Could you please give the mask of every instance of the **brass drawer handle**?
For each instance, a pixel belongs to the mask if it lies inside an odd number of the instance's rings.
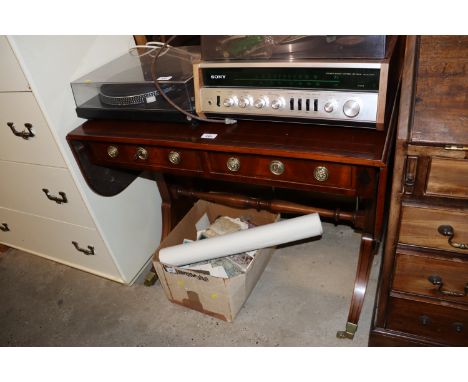
[[[89,256],[90,255],[95,255],[94,248],[93,246],[88,246],[88,249],[84,249],[79,247],[78,243],[76,241],[72,241],[72,243],[76,249],[78,251],[84,253],[84,254]]]
[[[176,151],[170,151],[168,155],[169,162],[175,165],[177,165],[181,163],[182,158],[180,153]]]
[[[272,174],[276,175],[280,176],[279,175],[283,174],[285,170],[285,166],[284,165],[281,161],[277,160],[272,160],[269,167]]]
[[[460,292],[447,290],[443,290],[443,281],[441,277],[436,275],[432,275],[428,277],[429,283],[430,281],[433,285],[437,286],[437,292],[443,295],[455,297],[463,297],[467,296],[468,292],[468,283],[466,284],[464,288],[464,292]]]
[[[25,123],[24,125],[26,129],[20,132],[16,130],[16,129],[13,122],[7,122],[7,124],[10,128],[13,134],[26,140],[28,140],[30,138],[35,136],[35,135],[32,131],[32,124],[28,123]]]
[[[108,145],[107,152],[108,156],[112,158],[116,158],[119,154],[119,151],[117,147],[112,145],[110,145],[109,147]]]
[[[44,188],[42,190],[45,194],[49,200],[54,201],[58,204],[64,203],[68,203],[68,201],[65,193],[63,192],[59,192],[60,197],[50,195],[49,192],[49,190]]]
[[[6,232],[10,231],[10,230],[7,224],[6,223],[2,223],[0,226],[0,230],[4,232]]]
[[[319,166],[315,168],[314,173],[314,178],[318,181],[322,182],[327,180],[329,175],[328,169],[324,166]]]
[[[227,161],[227,167],[230,171],[235,172],[239,171],[240,167],[240,161],[239,159],[234,157],[230,157]]]
[[[149,153],[148,155],[148,151],[144,148],[142,147],[138,147],[137,152],[136,150],[135,158],[140,160],[144,160],[148,159]]]
[[[455,234],[453,227],[449,225],[442,225],[438,227],[438,230],[439,234],[443,235],[448,237],[448,244],[455,248],[462,249],[468,249],[468,244],[464,243],[458,243],[453,241],[453,238]]]

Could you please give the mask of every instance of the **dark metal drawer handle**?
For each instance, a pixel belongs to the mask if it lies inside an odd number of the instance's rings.
[[[85,254],[86,255],[95,255],[94,248],[93,246],[88,246],[88,250],[84,249],[79,247],[78,243],[76,241],[72,241],[72,243],[76,249],[76,250]]]
[[[463,332],[464,328],[464,324],[460,322],[454,322],[452,325],[453,329],[458,333],[459,333]]]
[[[69,202],[68,201],[65,193],[63,192],[59,192],[60,197],[50,195],[49,192],[49,190],[44,188],[42,190],[46,195],[49,200],[54,201],[58,204],[65,203]]]
[[[27,140],[30,138],[35,136],[35,135],[32,131],[32,124],[28,123],[25,123],[24,125],[27,130],[28,131],[24,130],[20,132],[16,130],[13,122],[7,122],[7,124],[10,128],[14,135],[22,138],[26,140]]]
[[[419,321],[421,325],[426,326],[430,325],[432,322],[432,321],[429,317],[425,315],[421,315],[419,318]]]
[[[438,287],[437,292],[444,295],[456,297],[463,297],[467,296],[468,292],[468,283],[466,284],[464,288],[464,292],[451,291],[447,290],[443,290],[443,282],[441,277],[436,275],[432,275],[428,277],[429,282]]]
[[[460,249],[468,249],[468,244],[464,243],[458,243],[453,241],[453,238],[455,234],[453,227],[449,225],[442,225],[438,227],[438,231],[440,235],[447,236],[448,238],[448,242],[452,247]]]
[[[0,230],[4,232],[6,232],[10,231],[10,230],[7,224],[6,223],[2,223],[0,226]]]

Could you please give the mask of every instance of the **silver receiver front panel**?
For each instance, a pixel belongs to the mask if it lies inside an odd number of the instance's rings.
[[[288,118],[298,118],[343,121],[351,121],[371,123],[376,123],[378,100],[378,92],[360,92],[316,90],[266,89],[234,88],[202,87],[200,91],[200,108],[203,113],[213,113]]]

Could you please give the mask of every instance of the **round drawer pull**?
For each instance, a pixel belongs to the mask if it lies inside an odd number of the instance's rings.
[[[424,326],[428,326],[432,322],[430,318],[429,317],[425,315],[421,315],[419,318],[419,322]]]
[[[284,173],[285,168],[284,164],[281,161],[277,160],[272,160],[269,167],[272,174],[276,175],[280,175]]]
[[[112,145],[110,146],[108,146],[107,151],[108,156],[112,158],[116,158],[119,154],[119,151],[117,147]]]
[[[455,331],[455,332],[459,333],[463,332],[464,328],[464,324],[460,322],[454,322],[452,325],[452,326]]]
[[[182,158],[180,153],[176,151],[170,151],[168,155],[169,162],[175,165],[176,165],[180,163]]]
[[[149,155],[147,150],[146,149],[142,147],[138,147],[135,156],[135,158],[141,160],[145,160],[147,159]]]
[[[314,173],[314,178],[318,181],[322,182],[327,180],[329,175],[328,169],[325,167],[323,166],[319,166],[315,168]]]
[[[10,231],[9,226],[8,228],[8,224],[4,223],[3,222],[0,226],[0,230],[4,232],[6,232]]]
[[[240,167],[240,161],[238,158],[234,157],[230,157],[227,161],[227,167],[230,171],[235,172],[239,171]]]

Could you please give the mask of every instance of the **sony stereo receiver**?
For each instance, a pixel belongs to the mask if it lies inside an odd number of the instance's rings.
[[[322,59],[287,61],[266,60],[262,61],[202,61],[194,65],[195,99],[196,112],[206,116],[311,123],[327,123],[384,129],[386,119],[390,114],[400,77],[401,55],[399,39],[395,37],[389,45],[386,57],[380,60],[370,59],[354,59],[330,60]]]

